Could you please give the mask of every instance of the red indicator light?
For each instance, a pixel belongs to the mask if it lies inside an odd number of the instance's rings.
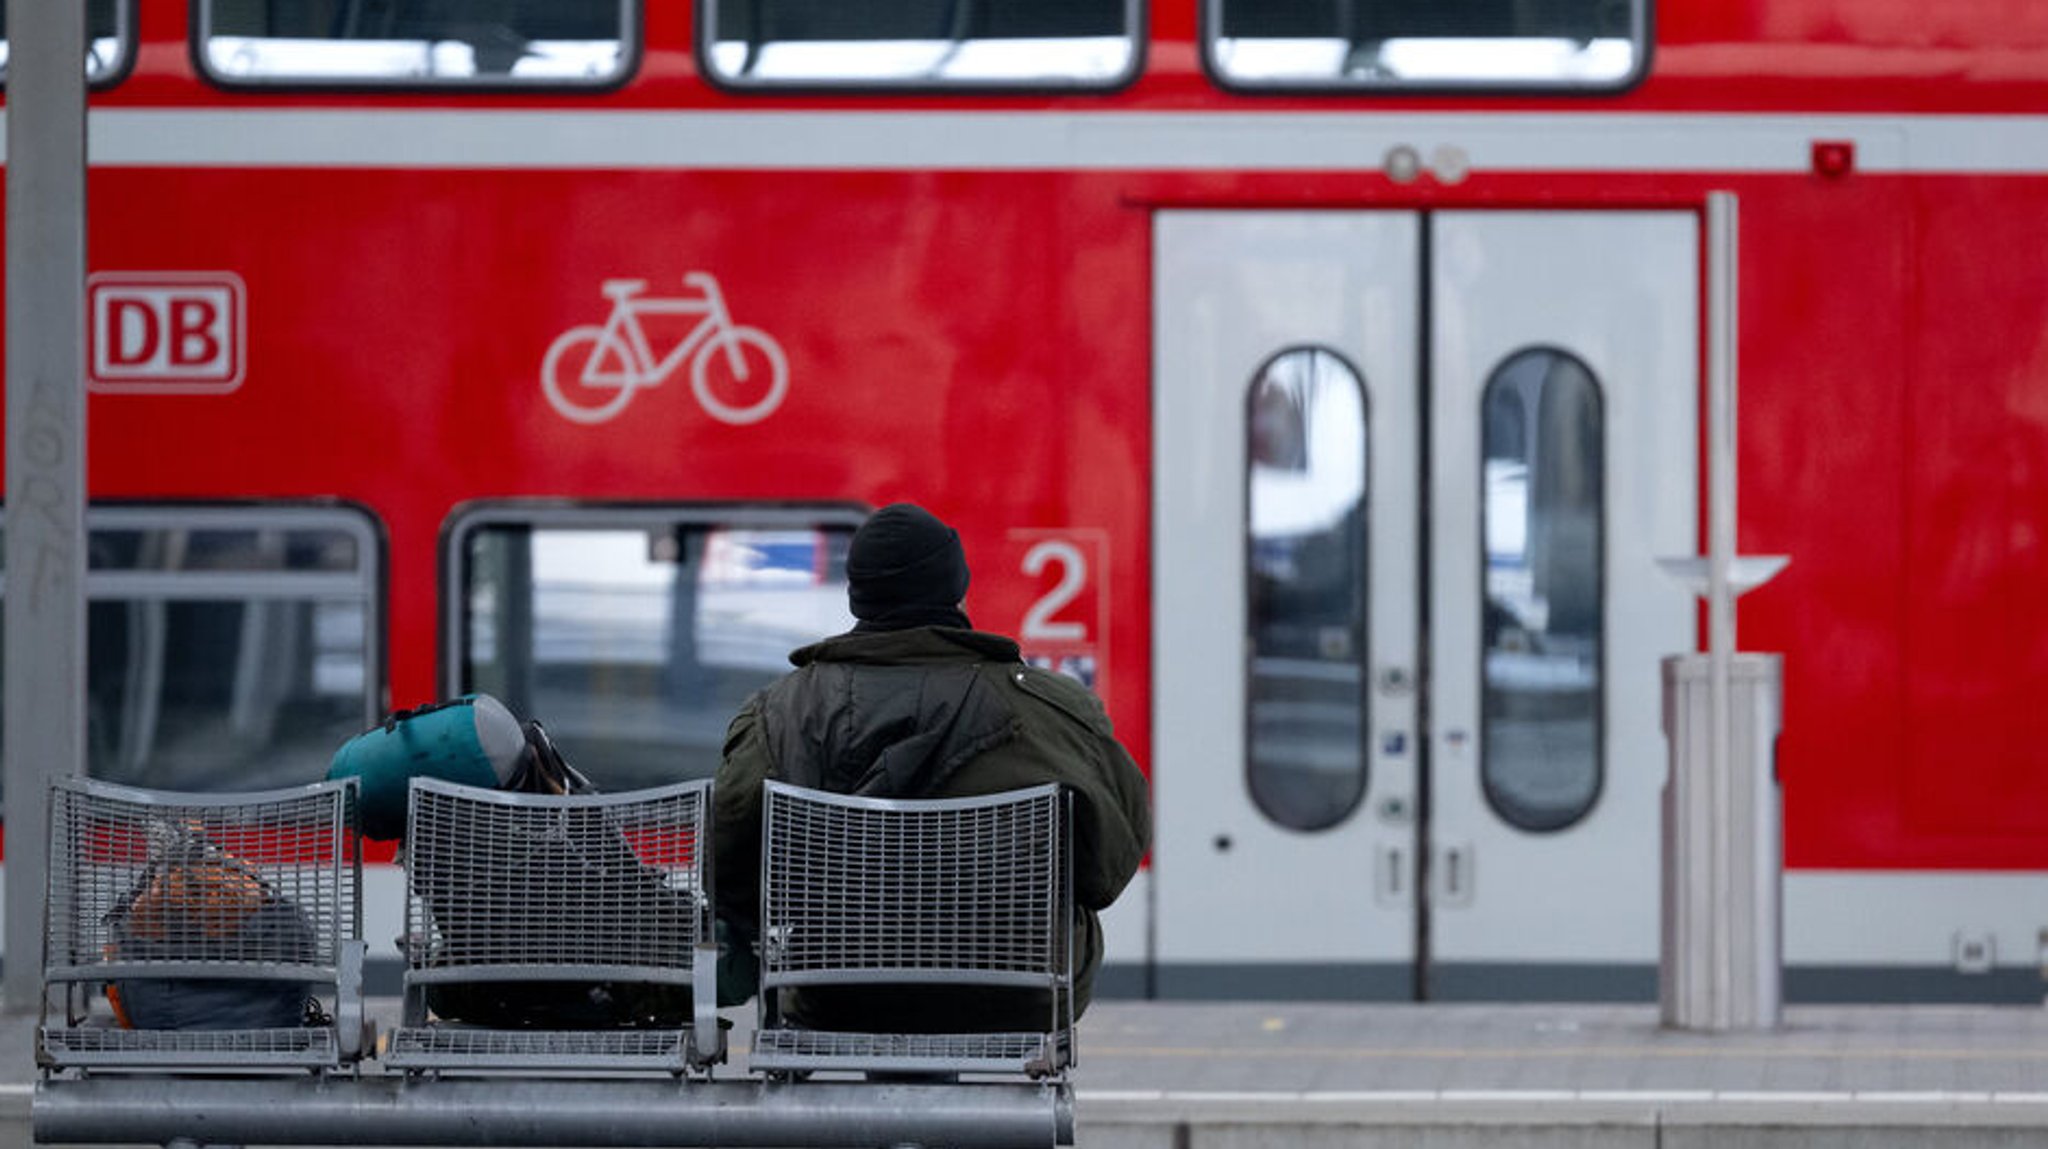
[[[1812,143],[1811,160],[1814,172],[1824,178],[1834,179],[1846,176],[1854,169],[1855,155],[1855,144],[1850,141],[1816,141]]]

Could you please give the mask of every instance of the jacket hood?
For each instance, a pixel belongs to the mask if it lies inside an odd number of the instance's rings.
[[[1021,662],[1020,648],[1013,640],[1000,635],[954,627],[928,626],[892,631],[856,631],[837,635],[795,650],[787,657],[794,666],[802,667],[817,663],[858,663],[876,665],[1003,662]]]
[[[1011,704],[982,668],[990,662],[1018,662],[1017,644],[1000,636],[953,628],[923,627],[900,631],[852,633],[833,637],[791,653],[799,669],[767,689],[763,707],[773,756],[783,780],[827,791],[877,797],[910,797],[932,793],[969,760],[1018,736],[1020,722]]]

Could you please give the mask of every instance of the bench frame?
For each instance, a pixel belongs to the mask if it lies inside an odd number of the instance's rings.
[[[238,794],[192,794],[142,789],[81,777],[54,780],[48,794],[49,841],[44,919],[42,1020],[37,1029],[36,1059],[46,1071],[59,1068],[188,1071],[305,1069],[322,1072],[354,1063],[374,1040],[365,1019],[362,976],[361,857],[353,780]],[[329,1024],[284,1029],[146,1030],[121,1028],[94,1007],[98,985],[122,979],[220,979],[303,984],[329,1008]],[[114,919],[153,876],[194,864],[245,881],[244,893],[259,890],[263,905],[288,904],[304,924],[310,952],[280,953],[273,942],[214,934],[221,910],[200,902],[199,925],[214,953],[180,954],[190,922],[179,913],[159,919],[169,953],[125,960],[115,953]],[[238,857],[236,846],[271,856]]]
[[[1060,1079],[1074,1060],[1074,893],[1071,796],[1055,783],[972,797],[907,799],[860,798],[771,781],[765,784],[763,815],[759,1020],[751,1060],[753,1068],[783,1074],[835,1071],[878,1073],[998,1074]],[[1047,995],[1045,1024],[1029,1032],[845,1033],[795,1028],[781,1014],[782,990],[863,986],[1039,990]],[[850,920],[842,906],[854,901],[874,909],[873,920]]]
[[[406,861],[408,962],[404,977],[404,1017],[378,1060],[393,1069],[447,1071],[515,1069],[585,1073],[604,1069],[705,1073],[726,1054],[716,1012],[716,945],[712,927],[711,782],[702,780],[613,794],[546,795],[483,789],[426,777],[411,780]],[[650,946],[607,963],[562,961],[487,921],[464,923],[487,936],[467,942],[452,961],[436,949],[443,927],[434,908],[456,893],[442,888],[474,858],[528,857],[546,845],[587,864],[585,870],[565,873],[543,866],[465,877],[462,881],[515,891],[520,917],[573,912],[580,923],[614,938],[642,934],[652,896],[688,900],[688,935],[678,947]],[[689,988],[692,995],[692,1023],[678,1028],[507,1029],[429,1019],[426,994],[434,987],[508,982],[617,982]],[[590,888],[588,866],[640,867],[638,890]],[[650,860],[626,843],[629,837],[654,837],[659,856]],[[584,848],[611,845],[612,856],[585,858]]]
[[[492,1146],[539,1149],[559,1145],[768,1147],[801,1144],[830,1149],[940,1145],[966,1149],[1037,1149],[1074,1143],[1073,1097],[1067,1080],[994,1080],[842,1081],[761,1074],[716,1080],[708,1062],[697,1075],[622,1071],[620,1064],[586,1065],[561,1049],[471,1075],[451,1066],[414,1070],[367,1060],[309,1067],[247,1060],[205,1064],[117,1054],[97,1064],[45,1059],[30,1108],[34,1140],[49,1144],[278,1145]],[[366,1035],[360,1023],[361,884],[354,882],[349,907],[354,935],[345,940],[336,982],[343,1030]],[[693,1031],[715,1024],[715,948],[692,947]],[[60,965],[45,980],[45,1007],[53,992],[70,1002],[90,978]],[[247,795],[175,795],[171,804],[199,808],[232,807]],[[58,787],[104,786],[67,780]],[[697,848],[709,859],[708,835]]]

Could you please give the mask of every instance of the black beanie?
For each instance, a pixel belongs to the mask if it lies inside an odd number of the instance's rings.
[[[917,505],[897,503],[876,510],[854,534],[848,554],[849,602],[853,615],[862,622],[901,625],[967,625],[958,608],[969,586],[969,571],[957,531]]]

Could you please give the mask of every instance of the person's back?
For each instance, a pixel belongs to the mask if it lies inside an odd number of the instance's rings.
[[[895,798],[970,796],[1057,781],[1073,793],[1077,921],[1075,1013],[1084,1008],[1103,947],[1097,912],[1110,904],[1134,874],[1150,839],[1145,780],[1113,734],[1100,702],[1077,682],[1023,665],[1013,640],[972,630],[959,605],[969,578],[956,533],[920,509],[899,504],[879,510],[856,535],[847,565],[856,629],[793,652],[797,669],[748,700],[728,732],[717,788],[717,857],[720,915],[738,937],[751,939],[757,921],[761,782],[769,778],[833,792]],[[949,1031],[1043,1028],[1052,1011],[1043,994],[884,987],[811,991],[788,1005],[795,1021],[815,1028]]]

